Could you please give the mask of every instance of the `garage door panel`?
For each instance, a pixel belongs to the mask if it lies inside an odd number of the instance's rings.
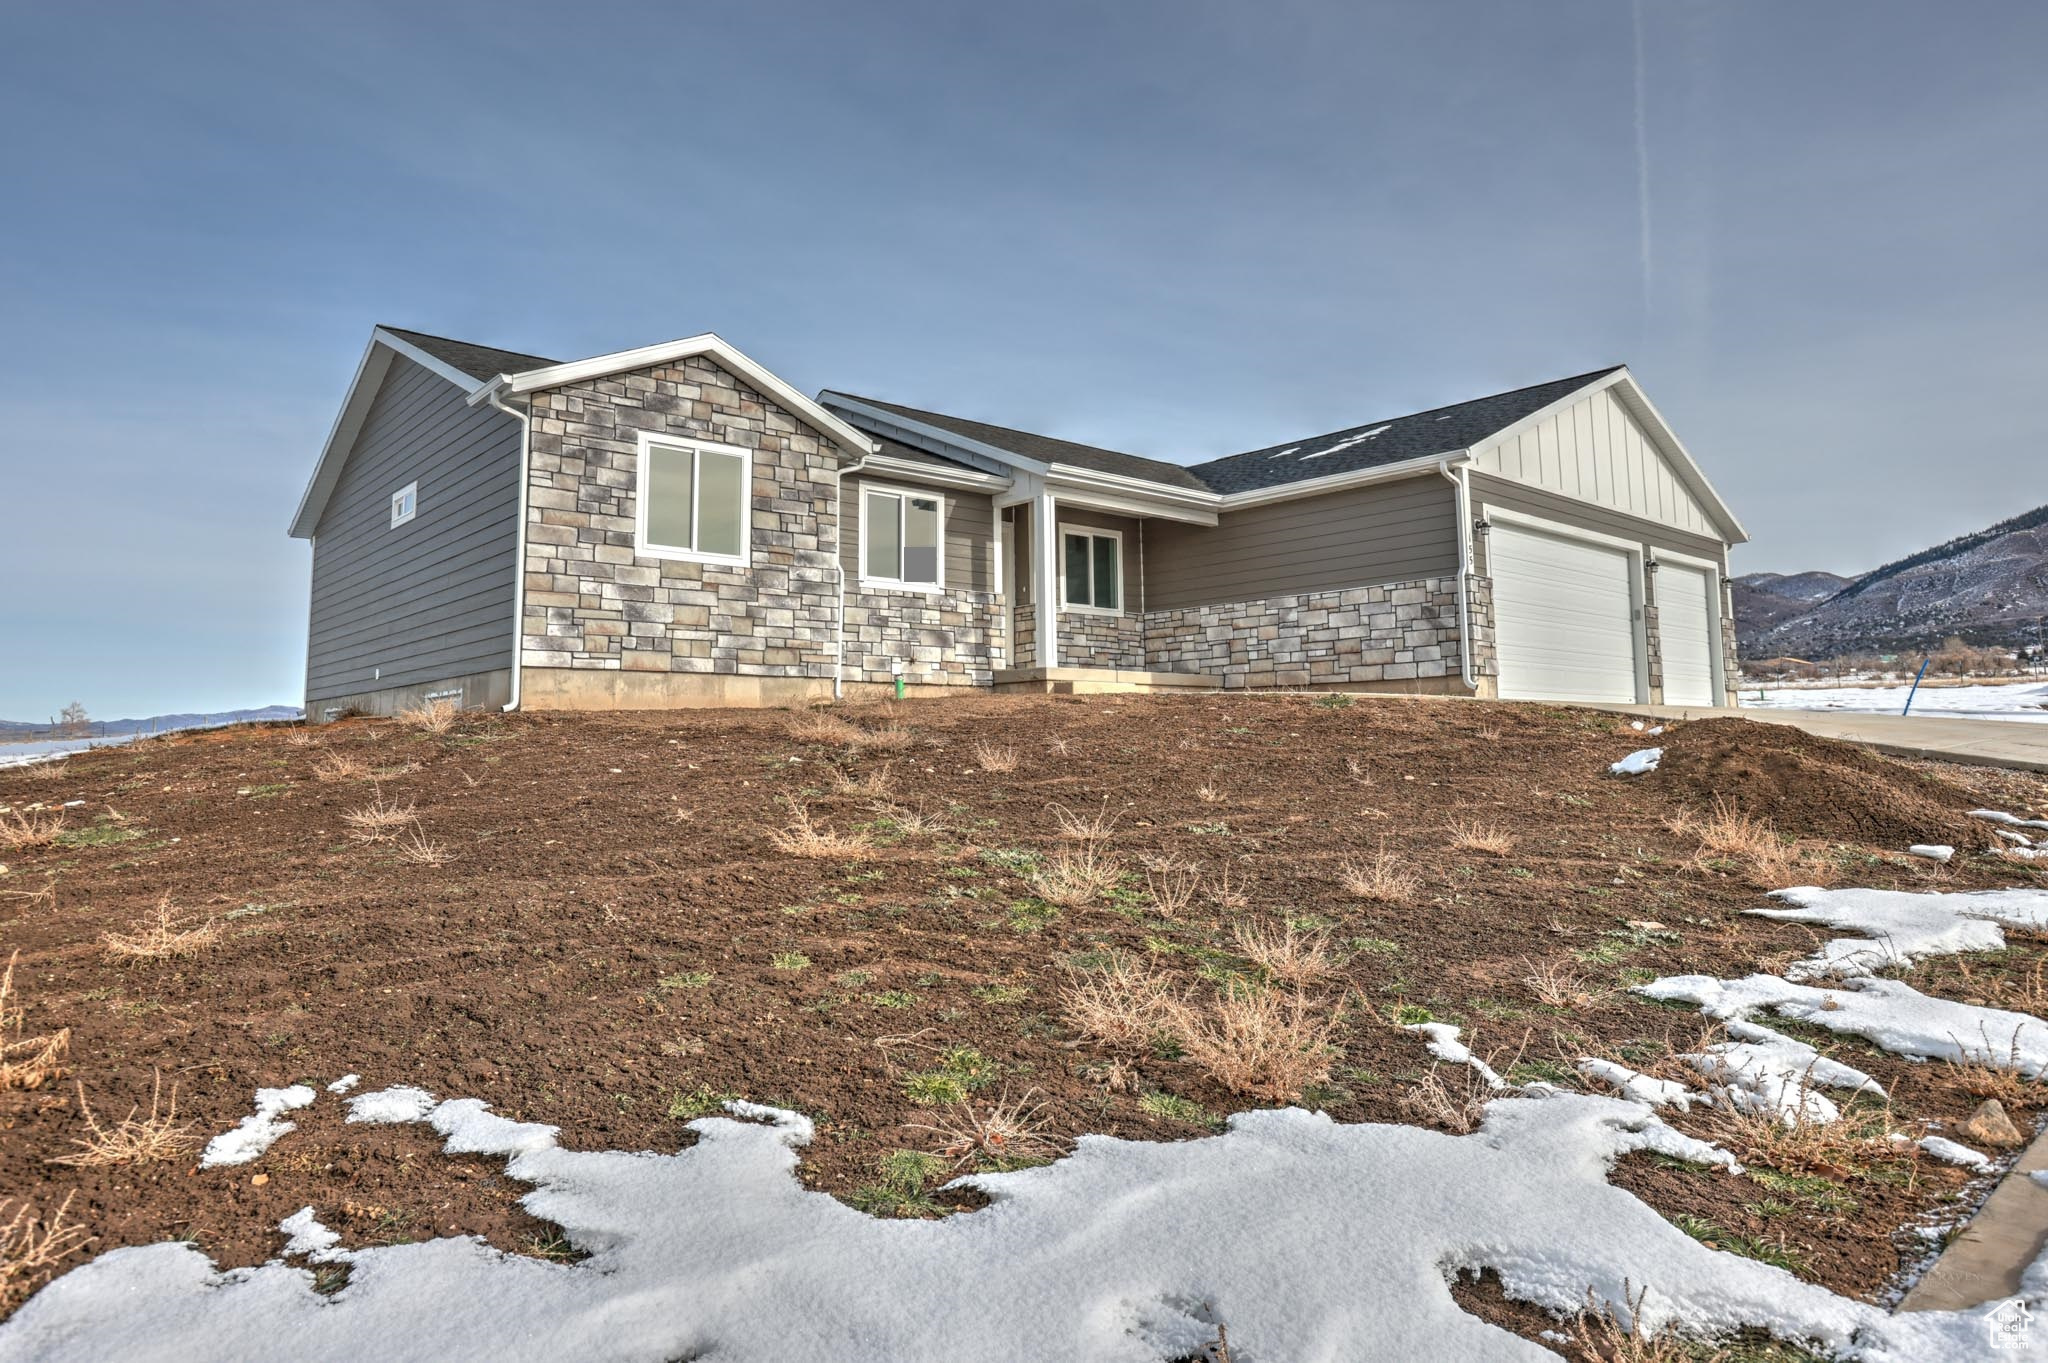
[[[1517,526],[1500,526],[1490,536],[1490,570],[1493,580],[1500,695],[1506,698],[1629,702],[1636,699],[1636,644],[1630,556],[1622,550]]]
[[[1667,561],[1659,567],[1656,589],[1663,697],[1665,703],[1679,705],[1711,705],[1716,703],[1713,656],[1717,622],[1711,576],[1707,571]]]

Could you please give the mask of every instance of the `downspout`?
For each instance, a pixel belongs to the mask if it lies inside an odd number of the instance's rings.
[[[835,537],[833,559],[834,578],[836,586],[836,602],[834,648],[833,697],[835,703],[843,698],[843,668],[846,612],[845,601],[845,575],[843,555],[843,527],[845,516],[843,489],[843,478],[846,473],[861,471],[865,462],[864,457],[849,465],[837,467],[834,474],[835,492]]]
[[[1461,462],[1454,474],[1449,459],[1439,461],[1437,471],[1452,483],[1455,490],[1455,512],[1458,530],[1457,594],[1459,619],[1459,656],[1462,681],[1468,692],[1476,694],[1478,687],[1473,671],[1470,629],[1469,589],[1471,567],[1471,533],[1468,465]]]
[[[485,401],[493,408],[514,418],[520,426],[519,482],[516,503],[516,537],[512,653],[510,663],[510,697],[502,710],[509,713],[518,710],[521,704],[528,495],[530,472],[530,414],[506,405],[500,398],[503,375],[491,384],[484,394]]]

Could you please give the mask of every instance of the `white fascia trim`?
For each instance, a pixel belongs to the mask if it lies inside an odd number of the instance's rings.
[[[1107,490],[1180,506],[1213,510],[1223,502],[1223,496],[1212,491],[1175,488],[1152,480],[1082,468],[1078,466],[1057,463],[1050,466],[1047,477],[1061,484],[1078,488]]]
[[[942,469],[918,462],[884,454],[873,454],[842,469],[842,474],[873,473],[890,477],[921,481],[942,486],[996,493],[1014,487],[1014,479],[967,469]]]
[[[1229,511],[1305,497],[1317,496],[1381,482],[1437,473],[1446,466],[1454,468],[1472,461],[1471,450],[1457,450],[1412,459],[1368,469],[1357,470],[1240,493],[1226,494],[1222,499],[1221,510]]]
[[[938,453],[950,452],[1015,470],[1042,475],[1047,472],[1047,465],[1000,448],[872,405],[830,390],[822,390],[818,400],[830,408],[859,416],[864,423],[880,428],[893,439]]]
[[[1682,484],[1698,499],[1730,543],[1748,542],[1749,535],[1704,475],[1701,468],[1625,367],[1591,382],[1513,424],[1494,432],[1472,447],[1476,451],[1498,446],[1545,422],[1591,394],[1611,388],[1619,389],[1624,406],[1645,425],[1652,441],[1668,459]]]
[[[517,395],[696,357],[707,357],[820,430],[856,456],[874,452],[873,440],[713,333],[705,334],[508,375],[495,380]]]

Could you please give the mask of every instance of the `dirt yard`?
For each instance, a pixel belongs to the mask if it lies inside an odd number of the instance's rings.
[[[1157,1140],[1201,1136],[1229,1112],[1287,1098],[1350,1120],[1464,1125],[1475,1095],[1464,1067],[1438,1066],[1405,1021],[1450,1021],[1509,1078],[1577,1086],[1576,1058],[1594,1053],[1647,1069],[1700,1042],[1702,1018],[1625,992],[1657,974],[1774,969],[1815,947],[1818,931],[1739,916],[1776,883],[1963,889],[2039,882],[2038,872],[1973,854],[1993,839],[1963,812],[1986,802],[2038,817],[2048,781],[1899,763],[1776,726],[1710,719],[1649,740],[1614,715],[1542,707],[1307,696],[976,698],[830,711],[465,718],[443,735],[385,721],[224,731],[138,743],[0,775],[0,820],[43,819],[44,835],[0,844],[0,954],[19,952],[12,988],[25,1037],[70,1030],[61,1074],[0,1095],[0,1196],[68,1212],[92,1238],[60,1266],[121,1245],[185,1238],[227,1266],[276,1256],[279,1220],[309,1204],[353,1246],[473,1232],[523,1254],[572,1255],[492,1161],[445,1157],[422,1127],[345,1125],[330,1099],[253,1164],[197,1170],[199,1145],[250,1113],[253,1089],[360,1074],[364,1090],[405,1083],[560,1127],[571,1147],[671,1150],[726,1096],[792,1106],[818,1119],[805,1180],[881,1215],[951,1215],[973,1204],[940,1192],[960,1117],[1006,1099],[1038,1104],[1043,1154],[1083,1131]],[[1696,1112],[1672,1121],[1756,1161],[1749,1177],[1631,1156],[1614,1177],[1698,1237],[1871,1298],[1927,1246],[1910,1228],[1967,1193],[1962,1171],[1871,1143],[1869,1159],[1772,1156]],[[1310,1012],[1307,1068],[1238,1072],[1216,1061],[1216,1031],[1151,1029],[1123,1043],[1077,1030],[1076,998],[1117,973],[1138,972],[1196,1011],[1277,993]],[[1984,1081],[1787,1026],[1886,1084],[1894,1100],[1851,1113],[1864,1128],[1960,1124]],[[1921,988],[2039,1012],[2044,942],[2013,936],[2014,947],[1918,976]],[[116,1165],[59,1164],[98,1123],[149,1113],[157,1077],[189,1130],[167,1160]],[[107,943],[163,916],[177,954],[121,956]],[[1767,819],[1776,836],[1714,851],[1701,829]],[[1466,1304],[1525,1333],[1542,1326],[1478,1284]],[[1654,742],[1667,748],[1661,771],[1624,780],[1607,764]],[[2039,1086],[2011,1083],[2005,1098],[2023,1128],[2044,1105]],[[1950,867],[1900,855],[1914,841],[1967,848]]]

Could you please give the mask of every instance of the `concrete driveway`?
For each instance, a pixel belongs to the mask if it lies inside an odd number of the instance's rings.
[[[1744,709],[1651,705],[1603,705],[1588,707],[1642,716],[1679,719],[1739,717],[1763,723],[1788,725],[1816,735],[1860,743],[1894,755],[2048,772],[2048,724],[1930,716],[1909,716],[1773,709]]]

